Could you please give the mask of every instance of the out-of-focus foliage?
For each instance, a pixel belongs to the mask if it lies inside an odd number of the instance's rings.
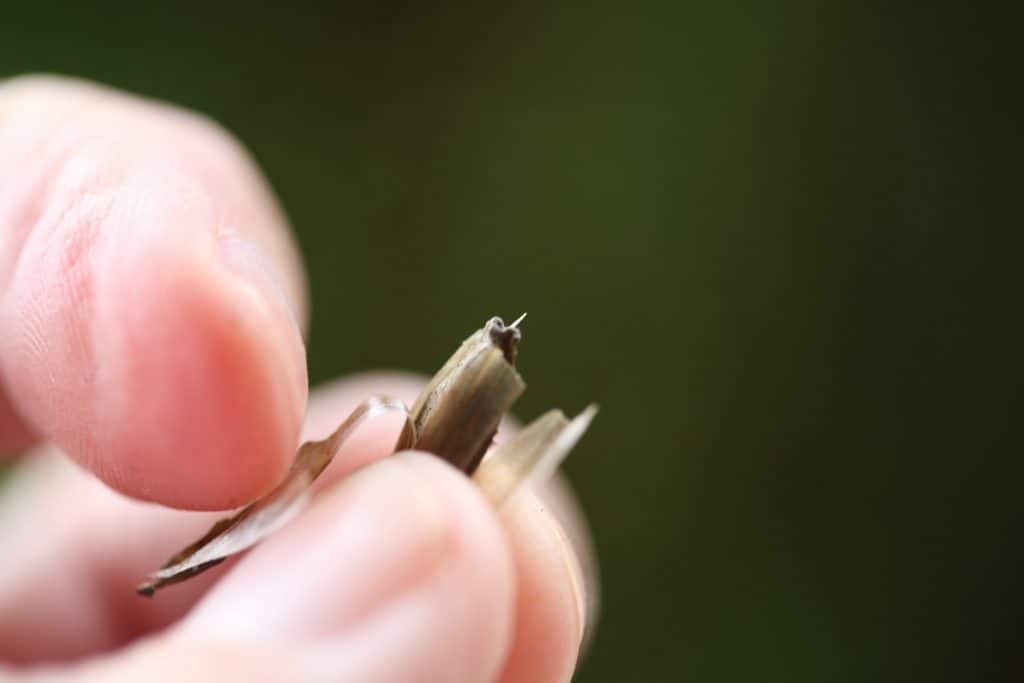
[[[573,12],[556,3],[480,9],[394,4],[163,5],[5,2],[0,30],[0,75],[46,70],[88,77],[207,112],[241,137],[261,163],[294,223],[308,263],[315,312],[308,353],[313,381],[377,366],[429,371],[489,315],[529,313],[520,364],[531,385],[517,411],[527,419],[554,404],[573,412],[594,399],[602,414],[567,466],[593,526],[603,574],[603,620],[579,680],[741,681],[987,680],[1020,660],[1016,623],[1020,557],[1020,369],[1020,112],[1003,92],[1020,86],[1009,23],[969,7],[872,10],[861,2],[610,4]]]

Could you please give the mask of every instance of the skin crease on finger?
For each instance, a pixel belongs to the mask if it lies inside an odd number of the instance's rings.
[[[35,429],[115,488],[133,496],[179,507],[215,509],[232,508],[265,492],[282,476],[296,441],[306,399],[305,355],[299,327],[307,316],[301,264],[283,217],[263,180],[241,148],[220,129],[197,116],[90,85],[58,79],[24,79],[0,86],[0,309],[0,374],[8,402]],[[25,438],[24,431],[9,410],[0,421],[4,449]]]

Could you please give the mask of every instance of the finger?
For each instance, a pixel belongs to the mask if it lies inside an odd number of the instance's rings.
[[[0,401],[3,449],[30,429],[49,439],[111,486],[131,496],[175,506],[208,509],[232,507],[258,496],[279,480],[293,453],[306,399],[305,355],[297,321],[306,317],[302,267],[283,218],[263,180],[246,154],[218,127],[192,114],[78,82],[30,77],[0,85],[0,347],[0,376],[8,398]]]
[[[503,683],[558,681],[569,680],[579,658],[582,640],[590,633],[597,613],[597,573],[586,524],[571,491],[561,477],[557,476],[535,492],[525,492],[512,500],[500,514],[513,554],[517,577],[516,615],[513,641],[500,678]],[[360,399],[357,392],[345,391],[346,382],[338,386],[324,388],[322,400],[314,402],[307,423],[311,435],[320,438],[336,428],[339,415],[346,414]],[[375,450],[393,445],[378,438],[376,445],[368,443],[352,450],[360,454],[348,462],[376,460],[386,454]],[[412,375],[406,387],[395,383],[394,390],[409,403],[417,393],[423,379]],[[500,439],[506,439],[519,428],[514,418],[508,418],[502,427]],[[331,467],[318,482],[325,484],[340,477],[344,470]],[[368,386],[375,384],[370,374],[364,381]]]
[[[429,455],[410,452],[376,463],[326,492],[309,513],[246,557],[197,607],[181,627],[180,637],[208,642],[223,641],[289,649],[297,672],[316,671],[327,680],[492,681],[505,656],[512,621],[514,577],[507,546],[497,518],[477,489],[457,470]],[[288,563],[280,561],[285,557],[302,558]]]
[[[507,504],[501,515],[513,551],[517,576],[517,614],[512,645],[500,679],[504,683],[543,681],[569,681],[575,669],[588,619],[587,583],[584,579],[581,559],[575,545],[544,495],[528,491],[518,495]]]
[[[121,655],[63,672],[65,681],[179,680],[214,679],[224,681],[449,681],[453,683],[495,680],[508,643],[513,605],[513,572],[502,530],[487,503],[463,475],[430,455],[409,453],[374,464],[327,491],[307,513],[245,557],[180,626]]]
[[[535,492],[525,492],[510,501],[500,515],[512,552],[516,570],[517,592],[513,640],[501,677],[502,683],[569,680],[579,658],[584,638],[591,635],[597,612],[597,570],[586,522],[565,481],[558,475]],[[320,438],[333,431],[342,415],[347,415],[364,394],[358,383],[345,382],[321,388],[321,395],[312,404],[306,427],[310,436]],[[369,431],[357,432],[346,446],[346,464],[373,462],[385,456],[393,443]],[[423,381],[420,377],[388,376],[392,393],[411,403]],[[344,475],[345,469],[330,467],[316,485],[327,485]],[[500,431],[499,440],[507,438],[519,428],[514,419],[508,418]],[[381,385],[374,374],[358,378],[368,386]],[[400,429],[400,422],[392,418],[388,429]]]
[[[525,491],[508,502],[499,517],[513,556],[517,583],[515,616],[512,643],[500,677],[501,683],[565,681],[571,678],[586,642],[592,635],[597,615],[598,582],[596,565],[586,523],[571,491],[563,478],[558,475],[535,491]],[[317,483],[335,481],[343,475],[332,469]],[[363,459],[374,451],[371,447],[357,449]]]
[[[493,680],[494,661],[481,655],[505,628],[502,621],[511,616],[493,608],[501,581],[495,581],[495,559],[485,557],[487,581],[473,582],[482,572],[470,569],[465,580],[440,583],[441,589],[430,587],[436,573],[422,568],[441,564],[436,547],[439,530],[432,504],[407,488],[408,482],[386,482],[380,490],[355,491],[369,474],[363,473],[345,485],[347,502],[382,516],[369,531],[340,527],[336,520],[354,517],[334,508],[344,505],[328,498],[320,501],[326,521],[306,520],[307,529],[294,532],[294,552],[317,546],[323,557],[307,571],[278,562],[275,556],[238,568],[242,579],[229,578],[180,629],[120,656],[80,669],[64,681],[174,681],[216,677],[222,681],[333,680],[452,680]],[[519,613],[528,604],[526,618],[519,614],[511,652],[500,678],[503,683],[520,680],[541,683],[569,680],[576,660],[567,656],[579,642],[564,644],[579,633],[566,625],[565,609],[577,607],[563,603],[547,578],[561,576],[559,567],[547,564],[558,544],[545,548],[545,540],[555,541],[560,534],[535,496],[522,496],[504,516],[513,518],[512,547],[532,551],[517,560]],[[344,546],[354,538],[369,567],[385,567],[385,572],[350,573],[356,568],[332,564],[352,550]],[[395,515],[402,516],[404,535],[380,538],[376,527],[392,525]],[[467,619],[466,613],[482,610],[498,611],[497,621]],[[452,521],[459,526],[477,514],[457,508]],[[434,593],[424,610],[419,607],[420,593]],[[414,497],[417,514],[401,515]],[[465,560],[444,558],[445,567]],[[442,591],[452,583],[458,584],[449,596]],[[270,603],[250,599],[256,591]],[[481,586],[482,596],[473,597],[474,586]],[[315,546],[300,535],[315,536]],[[236,603],[228,592],[240,593]],[[381,542],[361,543],[367,537]],[[524,637],[524,627],[535,631]],[[428,470],[440,467],[428,461]],[[290,551],[277,549],[276,556]]]
[[[115,649],[141,634],[160,628],[182,616],[225,568],[221,565],[185,584],[149,609],[142,609],[130,588],[147,572],[158,566],[174,549],[192,541],[221,515],[214,513],[187,513],[137,502],[117,494],[52,450],[27,458],[7,484],[0,500],[0,539],[6,560],[0,564],[0,660],[20,664],[65,660]]]
[[[148,602],[135,595],[132,587],[176,550],[203,534],[223,513],[190,513],[139,503],[112,491],[52,450],[22,462],[0,495],[0,544],[8,561],[0,562],[0,659],[22,663],[69,659],[112,649],[180,619],[230,565],[230,561],[188,581],[161,592],[158,598]],[[421,377],[379,373],[363,375],[335,383],[313,394],[304,436],[315,439],[329,433],[367,394],[382,393],[412,401],[422,385]],[[320,479],[338,479],[360,466],[391,453],[403,422],[384,415],[359,427]]]

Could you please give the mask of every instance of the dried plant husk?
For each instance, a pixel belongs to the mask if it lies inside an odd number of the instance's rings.
[[[551,410],[534,420],[509,441],[496,447],[492,453],[485,457],[473,475],[473,480],[495,506],[499,507],[521,487],[532,481],[542,481],[550,477],[586,431],[597,411],[596,405],[590,405],[570,422],[560,410]]]
[[[328,465],[355,428],[366,419],[386,411],[400,411],[409,416],[405,404],[396,399],[378,396],[363,401],[327,439],[302,444],[284,480],[272,491],[231,517],[217,521],[204,536],[174,555],[158,570],[149,576],[136,589],[140,595],[151,596],[160,588],[189,578],[254,545],[287,523],[302,508],[309,498],[309,487]]]
[[[135,589],[142,595],[151,596],[160,588],[189,578],[258,543],[293,518],[309,499],[309,486],[331,462],[341,446],[361,421],[387,410],[403,411],[407,419],[394,450],[420,449],[437,455],[472,477],[496,507],[501,505],[529,480],[549,476],[584,433],[597,410],[592,405],[571,421],[558,410],[548,411],[484,459],[502,418],[526,387],[514,366],[521,334],[517,326],[522,318],[507,326],[496,316],[465,340],[420,395],[410,411],[400,400],[376,396],[361,403],[327,439],[302,445],[285,479],[270,493],[230,517],[216,522],[204,536],[177,553]]]
[[[465,341],[429,383],[412,407],[410,421],[398,439],[396,450],[418,449],[436,454],[467,474],[472,474],[490,445],[502,418],[525,389],[525,384],[514,366],[521,334],[515,323],[507,327],[501,318],[494,317]]]

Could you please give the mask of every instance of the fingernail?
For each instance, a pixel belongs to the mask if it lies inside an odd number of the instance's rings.
[[[546,543],[557,555],[569,587],[569,595],[575,615],[575,627],[577,627],[577,646],[583,642],[587,626],[587,594],[580,562],[561,524],[548,505],[540,498],[534,495],[520,497],[519,505],[530,507],[528,511],[520,510],[519,514],[530,517],[545,529],[536,537],[549,539]]]
[[[288,407],[305,407],[308,389],[304,346],[298,321],[293,304],[283,287],[283,278],[275,265],[256,244],[235,230],[223,229],[217,236],[220,258],[234,278],[240,290],[247,293],[251,304],[265,312],[269,322],[262,334],[274,341],[280,352],[276,357],[288,359],[282,369],[286,372],[287,389],[290,393]]]
[[[390,605],[434,575],[452,547],[450,521],[440,495],[429,482],[399,457],[382,461],[355,474],[324,492],[311,509],[247,556],[193,612],[186,627],[189,631],[218,637],[263,642],[297,639],[305,640],[337,636]]]
[[[581,568],[577,559],[576,553],[572,551],[570,540],[562,533],[563,543],[562,547],[563,559],[570,577],[573,594],[579,617],[580,631],[580,643],[582,647],[587,631],[588,610],[585,584]]]
[[[579,601],[584,615],[580,651],[581,658],[586,654],[594,635],[600,611],[600,583],[597,565],[594,559],[596,555],[585,524],[582,512],[560,478],[554,477],[542,486],[537,493],[557,522],[567,545],[566,549],[574,570],[574,589]]]
[[[222,260],[231,270],[245,281],[257,287],[259,291],[274,301],[288,317],[297,330],[299,326],[293,303],[286,293],[283,284],[283,277],[276,266],[254,242],[235,230],[229,229],[222,229],[217,238]]]

